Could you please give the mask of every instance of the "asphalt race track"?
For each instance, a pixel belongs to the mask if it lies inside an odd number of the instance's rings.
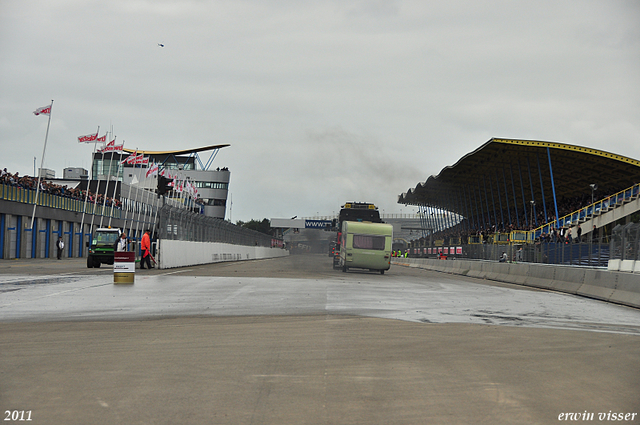
[[[0,407],[5,419],[28,415],[33,424],[497,424],[551,424],[579,414],[599,424],[619,415],[627,423],[640,423],[640,310],[574,296],[398,266],[384,274],[334,271],[328,256],[313,255],[235,263],[224,263],[168,270],[137,270],[135,285],[114,285],[112,268],[87,269],[81,260],[0,260]]]

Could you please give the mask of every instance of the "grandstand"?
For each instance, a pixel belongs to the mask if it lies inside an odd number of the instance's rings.
[[[596,243],[608,246],[610,236],[616,225],[625,225],[638,220],[640,180],[640,161],[596,149],[554,142],[493,138],[455,163],[399,196],[398,203],[419,206],[424,228],[445,229],[425,236],[413,244],[414,251],[432,255],[441,247],[455,247],[452,253],[473,258],[497,259],[503,248],[514,254],[517,250],[505,247],[520,246],[525,258],[528,245],[564,242]],[[530,249],[532,261],[566,263],[564,255],[552,255],[541,247],[537,253]],[[584,253],[575,247],[570,247],[570,262],[586,257]],[[438,220],[444,211],[463,218],[460,222]],[[483,248],[481,255],[472,245],[503,245],[493,250]],[[604,248],[598,246],[599,265],[609,257],[603,253]]]

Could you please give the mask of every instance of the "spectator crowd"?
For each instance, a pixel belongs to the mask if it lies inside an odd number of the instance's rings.
[[[106,204],[104,195],[99,193],[97,194],[89,190],[87,195],[87,191],[77,188],[71,188],[66,185],[59,185],[41,178],[40,185],[40,192],[63,197],[84,201],[86,196],[89,203],[95,203],[99,205],[105,205],[109,207],[121,208],[121,203],[119,199],[113,199],[107,195],[106,200]],[[18,172],[11,174],[5,167],[0,173],[0,184],[32,190],[37,190],[38,178],[26,175],[21,177]]]

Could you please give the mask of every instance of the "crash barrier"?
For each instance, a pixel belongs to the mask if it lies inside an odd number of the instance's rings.
[[[289,255],[289,251],[279,248],[273,248],[261,246],[255,246],[237,245],[225,243],[205,242],[197,242],[162,239],[158,241],[158,254],[156,260],[160,269],[164,269],[210,263],[251,260],[281,257]]]
[[[557,291],[640,308],[640,273],[629,273],[581,267],[571,267],[529,263],[506,263],[483,261],[455,260],[443,260],[416,258],[400,258],[391,262],[394,264],[474,277]]]

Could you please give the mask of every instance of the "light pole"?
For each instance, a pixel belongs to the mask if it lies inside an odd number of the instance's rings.
[[[530,201],[531,207],[531,211],[530,226],[533,226],[534,220],[534,209],[535,201],[533,200]]]
[[[590,184],[590,187],[592,191],[592,205],[594,202],[594,195],[595,189],[596,191],[598,187],[597,184]]]

